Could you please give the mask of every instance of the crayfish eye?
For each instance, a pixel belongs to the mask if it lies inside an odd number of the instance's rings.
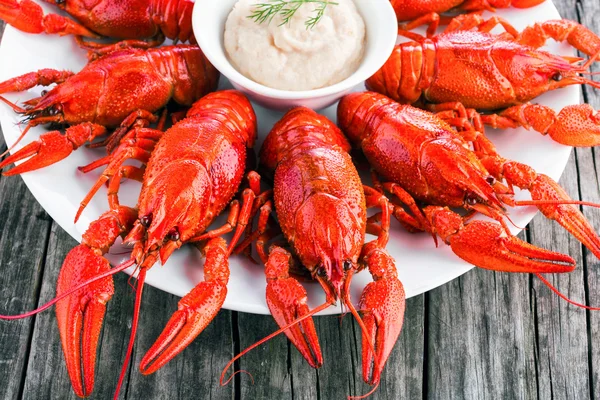
[[[58,105],[54,105],[53,107],[49,109],[48,113],[50,116],[54,116],[59,114],[62,113],[63,108],[61,104],[56,104]]]
[[[468,195],[465,200],[467,205],[471,206],[475,206],[478,202],[478,198],[476,196],[472,195]]]
[[[42,90],[41,92],[41,96],[43,97],[47,95],[48,91],[49,90]]]
[[[349,261],[345,261],[344,264],[343,269],[344,267],[344,271],[348,271],[352,269],[352,263]]]
[[[494,177],[490,175],[486,179],[486,181],[489,185],[493,185],[497,182],[496,181],[495,177]]]
[[[177,229],[175,227],[173,230],[168,233],[167,238],[168,240],[173,241],[177,241],[180,239],[180,235]]]
[[[327,273],[324,267],[319,267],[317,271],[317,275],[322,278],[325,278],[327,275]]]
[[[144,216],[140,219],[140,223],[144,228],[148,228],[151,225],[152,219],[150,215],[146,215],[148,216]]]
[[[557,82],[561,81],[563,77],[561,72],[557,72],[551,76],[551,78],[552,80]]]

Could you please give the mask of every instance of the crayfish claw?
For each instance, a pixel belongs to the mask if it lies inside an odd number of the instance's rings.
[[[36,34],[45,33],[64,35],[70,34],[95,38],[99,38],[99,36],[81,25],[70,19],[57,14],[49,14],[44,16],[43,9],[36,3],[30,0],[0,0],[0,18],[12,26],[23,32]]]
[[[307,292],[296,279],[289,277],[288,269],[291,256],[287,251],[276,246],[271,251],[266,267],[267,282],[266,299],[270,311],[277,324],[282,328],[311,312],[307,304]],[[323,359],[314,322],[312,317],[304,320],[284,331],[285,334],[312,367],[317,368],[322,367]]]
[[[210,323],[219,312],[226,298],[229,273],[227,246],[223,238],[214,238],[207,243],[204,249],[206,260],[204,267],[205,281],[200,283],[179,302],[178,309],[174,314],[159,337],[142,359],[140,367],[141,374],[148,375],[154,373],[187,347]]]
[[[3,173],[6,177],[32,171],[51,165],[69,156],[73,150],[73,145],[66,137],[56,130],[42,135],[40,139],[27,145],[0,163],[0,169],[4,168],[9,164],[30,158],[26,161],[7,172]]]
[[[555,141],[562,144],[579,147],[591,147],[600,145],[600,115],[588,104],[581,104],[564,107],[561,111],[552,125],[548,130],[548,135]]]
[[[573,271],[576,266],[575,260],[569,256],[534,246],[513,236],[508,236],[501,226],[493,222],[473,221],[461,229],[449,238],[449,242],[454,253],[464,260],[478,267],[491,270],[507,272],[532,273],[563,273]]]
[[[366,286],[362,293],[359,305],[362,315],[362,320],[366,329],[363,333],[362,344],[362,357],[363,379],[367,384],[374,385],[379,383],[383,369],[402,330],[405,308],[405,293],[403,285],[398,278],[393,259],[384,250],[378,249],[364,258],[375,281]],[[374,355],[370,343],[374,344]],[[365,337],[368,333],[370,340]]]
[[[97,348],[107,303],[114,293],[113,277],[106,277],[92,284],[57,303],[56,308],[56,315],[64,354],[68,371],[75,393],[81,397],[85,397],[93,392]],[[57,296],[101,273],[111,270],[109,262],[86,245],[79,245],[69,252],[64,262],[58,279]]]
[[[529,190],[534,201],[545,202],[548,204],[541,204],[537,205],[538,209],[549,219],[555,220],[568,231],[592,252],[595,256],[600,258],[600,238],[590,223],[580,211],[577,204],[588,205],[598,207],[597,204],[576,201],[572,200],[561,186],[556,181],[545,175],[539,174],[533,182]]]
[[[201,282],[179,302],[179,309],[172,316],[160,336],[144,356],[140,365],[140,371],[145,375],[152,374],[166,364],[188,346],[210,323],[220,310],[226,296],[227,291],[226,286],[216,282]]]

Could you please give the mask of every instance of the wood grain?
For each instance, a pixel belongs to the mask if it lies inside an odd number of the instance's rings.
[[[33,309],[37,306],[48,240],[52,221],[29,192],[20,178],[13,179],[2,177],[0,181],[0,221],[2,228],[0,235],[0,263],[2,270],[0,277],[0,314],[16,314]],[[25,368],[28,361],[33,328],[35,318],[16,321],[0,321],[0,378],[0,398],[9,399],[19,398],[25,374]]]
[[[596,203],[600,203],[600,188],[598,176],[598,166],[600,161],[596,149],[577,149],[575,153],[577,161],[581,198]],[[586,312],[587,324],[588,358],[590,391],[594,399],[600,399],[600,339],[600,315],[596,312]],[[583,248],[583,262],[585,282],[584,290],[586,303],[592,306],[600,306],[600,261],[590,252]],[[577,3],[577,14],[580,22],[595,32],[600,32],[600,2],[593,0],[584,0]],[[600,109],[600,91],[586,86],[583,90],[584,101],[596,109]],[[600,209],[583,208],[584,215],[593,223],[595,230],[600,232]],[[593,72],[600,72],[597,62],[591,68]]]

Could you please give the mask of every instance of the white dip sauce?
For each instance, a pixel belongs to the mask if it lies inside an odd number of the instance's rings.
[[[335,0],[338,5],[329,4],[322,18],[312,29],[307,29],[306,21],[317,14],[314,11],[318,4],[307,3],[302,5],[288,24],[280,26],[282,19],[278,14],[268,25],[267,21],[260,24],[249,18],[255,9],[255,4],[267,2],[256,0],[240,0],[234,7],[227,20],[224,39],[226,52],[233,65],[239,72],[256,82],[275,89],[298,91],[315,89],[329,86],[342,81],[354,73],[360,65],[364,55],[366,31],[364,22],[352,0]]]

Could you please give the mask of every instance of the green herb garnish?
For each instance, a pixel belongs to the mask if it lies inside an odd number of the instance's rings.
[[[258,3],[253,5],[254,9],[251,15],[247,17],[260,24],[265,23],[270,24],[276,15],[280,15],[282,18],[281,26],[289,24],[291,19],[302,5],[310,3],[318,4],[314,10],[314,15],[308,19],[305,23],[307,29],[312,29],[317,25],[324,15],[326,8],[330,5],[338,5],[339,3],[331,1],[313,0],[269,0],[269,3]]]

